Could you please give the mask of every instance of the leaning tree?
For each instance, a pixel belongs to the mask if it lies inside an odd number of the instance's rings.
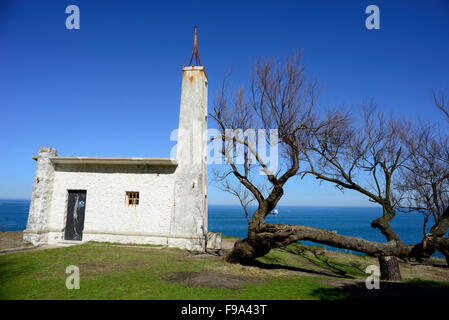
[[[221,134],[214,139],[221,139],[221,152],[226,160],[226,167],[215,170],[216,178],[222,189],[230,192],[238,197],[245,211],[248,223],[248,237],[237,241],[225,259],[229,262],[251,264],[255,259],[268,253],[271,249],[281,247],[300,240],[308,240],[338,248],[350,249],[380,258],[383,279],[399,279],[400,275],[396,257],[406,259],[421,255],[422,251],[418,249],[423,243],[405,245],[390,225],[406,191],[398,187],[395,182],[410,155],[403,147],[404,126],[391,118],[380,116],[368,107],[362,125],[343,111],[333,110],[323,115],[315,110],[317,83],[305,77],[300,51],[287,58],[282,66],[271,59],[259,61],[253,69],[248,92],[242,89],[229,96],[224,84],[214,103],[214,109],[210,116],[216,121]],[[268,224],[265,220],[282,198],[286,182],[296,176],[312,175],[321,180],[333,183],[340,188],[358,191],[383,208],[383,214],[371,223],[372,227],[379,229],[386,238],[386,242],[382,243],[338,234],[328,230],[298,225]],[[276,169],[269,165],[258,147],[265,144],[278,144],[280,159]],[[266,135],[265,140],[257,142],[243,133],[252,128],[277,129],[277,136]],[[250,218],[248,214],[248,203],[256,201],[257,207]]]

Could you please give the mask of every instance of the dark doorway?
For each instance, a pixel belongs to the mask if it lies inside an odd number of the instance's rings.
[[[86,202],[86,190],[68,190],[68,196],[67,215],[65,233],[65,240],[71,240],[82,241],[82,234],[84,226],[84,222]]]

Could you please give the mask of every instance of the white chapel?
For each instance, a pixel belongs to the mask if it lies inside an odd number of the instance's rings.
[[[58,156],[57,150],[47,147],[40,148],[38,155],[33,157],[36,162],[36,170],[27,226],[23,240],[34,245],[53,244],[70,244],[91,241],[123,243],[164,245],[203,252],[207,249],[221,250],[221,234],[209,232],[207,221],[207,92],[208,78],[198,56],[195,27],[194,48],[189,62],[183,67],[181,97],[176,158],[134,158]]]

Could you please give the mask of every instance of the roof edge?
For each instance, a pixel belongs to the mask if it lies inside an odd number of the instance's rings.
[[[127,157],[63,157],[59,156],[57,157],[49,157],[50,161],[55,164],[93,164],[116,165],[143,165],[166,166],[177,166],[178,164],[177,160],[173,158],[149,158]],[[33,156],[32,159],[37,160],[37,156]]]

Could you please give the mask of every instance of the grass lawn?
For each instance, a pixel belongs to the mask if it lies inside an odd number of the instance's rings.
[[[162,247],[142,246],[120,246],[111,244],[87,243],[77,246],[33,251],[9,253],[0,255],[0,299],[264,299],[319,299],[378,298],[389,294],[397,295],[399,290],[421,294],[427,297],[431,294],[437,294],[441,297],[449,297],[449,287],[445,279],[449,270],[441,267],[423,266],[416,270],[412,267],[403,266],[402,271],[405,281],[401,283],[381,283],[381,290],[367,290],[364,283],[366,266],[375,263],[375,259],[356,255],[332,252],[322,249],[294,244],[282,249],[272,250],[267,256],[260,258],[256,266],[244,266],[225,263],[220,257],[205,257],[193,256],[182,250]],[[80,290],[68,290],[64,284],[68,275],[65,271],[68,265],[77,265],[80,270]]]

